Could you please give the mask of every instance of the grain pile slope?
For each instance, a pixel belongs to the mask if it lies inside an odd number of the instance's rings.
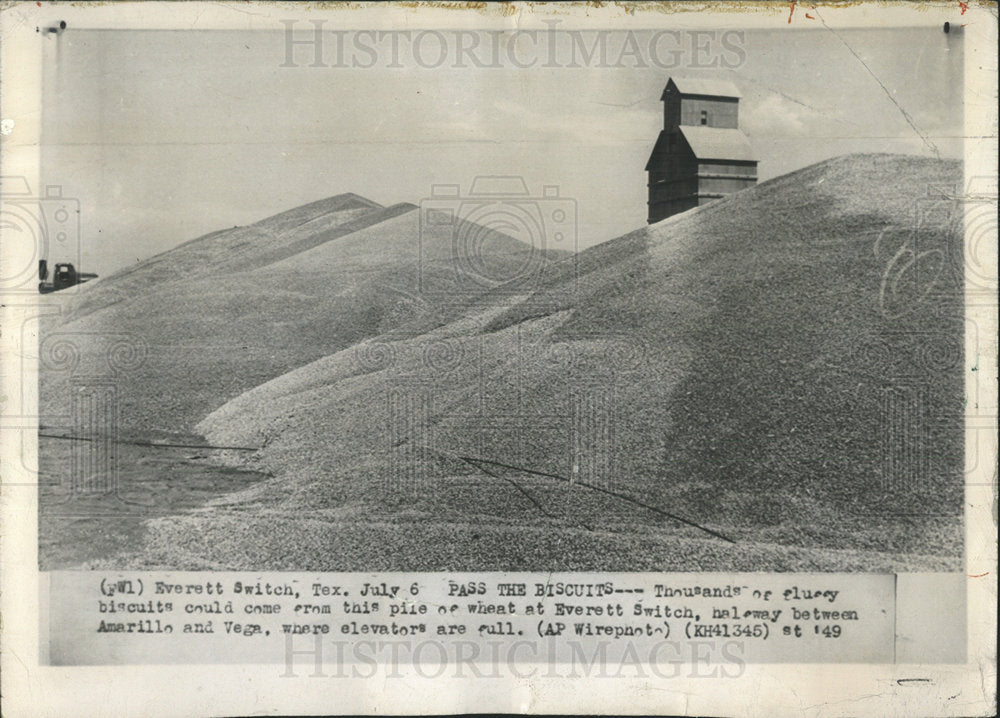
[[[261,262],[263,256],[307,237],[321,236],[330,230],[372,214],[383,208],[376,203],[353,194],[341,194],[280,213],[249,226],[220,230],[186,242],[168,251],[86,286],[73,303],[70,317],[74,319],[119,301],[132,299],[161,284],[226,273],[236,263],[245,267]]]
[[[469,311],[425,334],[391,331],[335,353],[247,392],[210,415],[199,427],[215,442],[264,447],[253,460],[276,478],[226,501],[225,510],[158,522],[139,565],[177,562],[235,567],[392,569],[709,568],[720,569],[937,569],[958,566],[961,549],[963,319],[961,226],[948,211],[917,213],[922,203],[939,199],[962,179],[958,163],[891,155],[856,155],[823,162],[593,248],[544,272],[529,298],[496,293],[494,306]],[[625,495],[736,539],[734,546],[635,503],[586,488],[583,483]]]
[[[461,257],[455,256],[451,226],[422,234],[416,207],[406,204],[383,208],[350,194],[294,210],[246,228],[230,230],[192,242],[81,291],[65,319],[45,333],[42,354],[58,357],[59,342],[71,342],[81,358],[75,366],[58,365],[43,374],[42,389],[48,416],[66,413],[70,373],[108,374],[107,357],[126,360],[116,375],[122,433],[186,432],[210,411],[244,391],[309,362],[418,318],[434,323],[438,303],[452,304],[457,292],[482,292],[481,286],[465,287]],[[535,254],[530,246],[483,228],[490,266],[507,273]]]

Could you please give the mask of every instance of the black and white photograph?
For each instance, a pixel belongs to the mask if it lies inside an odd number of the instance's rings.
[[[653,635],[763,642],[735,662],[963,663],[974,658],[964,630],[975,609],[968,577],[989,572],[995,609],[996,320],[996,56],[995,5],[951,4],[843,7],[787,3],[694,12],[654,3],[631,6],[321,7],[275,3],[178,3],[145,23],[141,3],[90,9],[31,2],[3,8],[2,40],[33,47],[34,73],[17,75],[4,55],[4,82],[31,102],[3,101],[4,370],[18,382],[5,384],[5,509],[27,522],[17,565],[42,580],[42,661],[58,665],[186,661],[217,649],[94,648],[109,634],[247,633],[233,649],[252,659],[273,628],[257,613],[284,612],[277,633],[422,633],[406,616],[422,611],[496,614],[475,635],[507,638]],[[906,629],[939,614],[944,627],[907,646]],[[732,599],[710,609],[654,600],[681,595]],[[84,635],[69,601],[93,604]],[[252,589],[271,604],[224,607]],[[668,588],[666,577],[703,586],[696,595]],[[336,615],[322,632],[317,618],[327,597]],[[929,711],[980,715],[988,703]],[[780,584],[781,606],[754,579]],[[558,602],[612,597],[604,608]],[[290,576],[355,576],[338,584]],[[537,597],[526,610],[509,596]]]
[[[964,364],[962,168],[963,36],[933,29],[714,31],[607,33],[552,30],[534,34],[341,35],[301,21],[282,33],[109,32],[48,28],[42,122],[44,183],[59,194],[34,200],[72,235],[61,245],[53,231],[38,275],[47,308],[40,336],[39,561],[46,568],[395,570],[830,571],[960,570],[963,554]]]

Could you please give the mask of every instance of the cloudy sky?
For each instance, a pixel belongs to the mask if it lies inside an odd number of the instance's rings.
[[[936,27],[893,30],[811,30],[790,28],[726,35],[609,34],[606,59],[597,35],[550,35],[553,44],[523,42],[511,53],[509,36],[481,36],[475,57],[436,47],[437,38],[429,36],[418,54],[404,37],[398,60],[386,38],[325,35],[319,63],[310,46],[288,48],[283,32],[70,30],[45,38],[42,180],[80,200],[84,269],[106,274],[205,233],[255,221],[300,204],[343,192],[353,192],[384,204],[425,199],[435,183],[460,184],[466,191],[476,175],[522,175],[533,192],[551,184],[578,203],[579,247],[585,247],[642,226],[646,216],[645,162],[663,121],[659,96],[670,75],[729,78],[742,90],[741,125],[758,153],[761,180],[834,156],[851,152],[890,152],[961,157],[962,41]]]

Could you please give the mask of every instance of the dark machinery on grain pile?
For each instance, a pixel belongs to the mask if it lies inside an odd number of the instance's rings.
[[[47,281],[49,277],[48,265],[46,260],[39,260],[39,293],[50,293],[90,281],[97,278],[98,274],[78,272],[72,263],[62,263],[56,264],[52,273],[52,281]]]

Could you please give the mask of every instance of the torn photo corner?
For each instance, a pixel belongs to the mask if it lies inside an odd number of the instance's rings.
[[[202,3],[14,4],[0,10],[2,389],[4,714],[163,715],[588,712],[734,716],[862,713],[995,714],[997,370],[997,22],[994,7],[975,3],[742,4],[504,5]]]

